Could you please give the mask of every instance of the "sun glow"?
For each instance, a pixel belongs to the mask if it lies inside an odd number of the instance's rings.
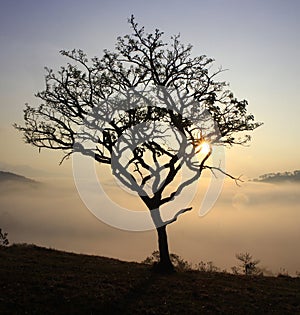
[[[209,143],[205,141],[202,142],[197,146],[196,153],[200,153],[200,154],[205,156],[209,154],[211,150],[211,147]]]
[[[209,143],[207,142],[203,142],[201,145],[201,152],[206,155],[210,152],[211,148]]]

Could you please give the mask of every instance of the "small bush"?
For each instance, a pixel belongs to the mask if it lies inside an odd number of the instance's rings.
[[[191,267],[190,263],[189,263],[178,255],[173,253],[171,253],[170,256],[171,261],[175,268],[176,269],[179,271],[183,271],[190,270],[191,268]],[[159,251],[155,251],[143,261],[141,262],[143,263],[151,265],[153,265],[158,262],[159,262]]]
[[[289,278],[290,276],[288,272],[285,268],[280,268],[280,270],[278,274],[277,273],[277,277],[284,277]]]
[[[214,265],[212,261],[206,262],[200,261],[200,264],[199,262],[197,266],[196,264],[196,270],[207,272],[218,272],[222,271],[218,267]]]
[[[8,233],[2,232],[2,229],[0,229],[0,246],[8,246],[9,244],[8,238],[7,237]]]
[[[234,275],[238,275],[240,272],[239,267],[235,266],[231,267],[232,272]]]

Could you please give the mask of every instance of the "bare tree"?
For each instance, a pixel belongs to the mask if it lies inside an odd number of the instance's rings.
[[[241,272],[246,275],[255,275],[259,273],[260,273],[260,269],[256,266],[259,264],[260,260],[257,260],[253,259],[252,255],[246,252],[247,253],[240,253],[236,254],[236,257],[241,263],[239,267],[233,267],[232,269],[234,273],[238,273],[239,269],[241,269]]]
[[[112,174],[125,186],[138,194],[148,208],[157,230],[160,256],[159,269],[166,271],[173,270],[168,248],[166,226],[176,220],[178,216],[192,208],[179,209],[169,220],[162,220],[161,213],[163,206],[172,201],[189,185],[199,178],[204,169],[217,170],[235,179],[220,168],[208,165],[208,160],[212,152],[212,146],[205,152],[204,145],[206,141],[219,145],[245,144],[250,140],[250,136],[244,133],[258,127],[260,123],[255,122],[253,115],[247,113],[247,100],[237,100],[224,82],[215,81],[215,77],[222,69],[209,73],[214,60],[205,56],[191,57],[192,45],[182,45],[178,35],[172,37],[170,42],[163,42],[163,33],[157,29],[152,33],[146,33],[143,27],[139,27],[133,16],[129,20],[133,34],[118,38],[114,52],[105,50],[102,58],[95,57],[89,60],[82,50],[61,51],[61,54],[69,58],[69,63],[56,72],[46,67],[46,89],[36,94],[43,103],[36,107],[27,105],[24,112],[25,126],[15,125],[24,135],[26,142],[40,148],[47,148],[66,152],[62,160],[77,152],[91,158],[100,163],[111,165]],[[178,176],[184,167],[188,167],[190,174],[188,178],[174,188]]]

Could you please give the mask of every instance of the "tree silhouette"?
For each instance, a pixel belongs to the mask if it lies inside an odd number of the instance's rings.
[[[128,20],[133,33],[117,39],[115,51],[104,50],[103,58],[94,57],[90,61],[82,50],[61,51],[61,54],[69,58],[69,63],[56,72],[46,67],[46,89],[35,95],[43,101],[41,105],[34,107],[27,105],[24,111],[25,126],[15,125],[17,129],[23,132],[26,142],[40,148],[48,148],[65,152],[62,161],[75,152],[90,157],[99,163],[111,165],[112,174],[125,186],[136,193],[146,205],[157,230],[160,256],[159,269],[165,271],[174,270],[169,255],[166,226],[175,221],[179,215],[191,209],[190,207],[178,210],[169,220],[163,220],[161,215],[163,206],[175,200],[185,188],[199,178],[204,169],[218,170],[231,177],[220,168],[209,166],[207,162],[212,152],[212,144],[222,145],[245,144],[251,137],[243,132],[251,131],[259,126],[252,115],[247,113],[247,100],[237,100],[224,82],[215,81],[216,76],[222,69],[209,73],[214,60],[205,56],[191,57],[192,45],[182,45],[179,39],[179,35],[171,37],[170,43],[163,41],[163,33],[157,29],[152,33],[146,33],[143,27],[139,27],[133,16]],[[184,181],[177,185],[176,180],[185,167],[189,172]]]
[[[257,260],[253,259],[252,255],[246,252],[247,253],[240,253],[236,254],[236,258],[241,262],[240,268],[242,273],[246,275],[255,275],[259,273],[260,271],[260,269],[256,266],[259,264],[260,260]],[[237,267],[233,267],[233,272],[238,272],[239,268]]]

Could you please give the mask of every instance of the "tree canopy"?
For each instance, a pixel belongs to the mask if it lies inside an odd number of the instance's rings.
[[[222,70],[211,71],[214,60],[204,55],[193,57],[192,46],[182,44],[179,35],[172,36],[169,41],[164,41],[164,33],[157,29],[152,33],[145,32],[144,27],[139,27],[133,16],[128,20],[133,34],[118,37],[114,51],[104,50],[103,56],[90,59],[82,50],[60,51],[70,61],[57,72],[46,67],[46,88],[35,95],[41,100],[41,104],[37,106],[26,105],[24,113],[25,126],[15,125],[24,135],[26,142],[37,147],[64,151],[63,160],[74,153],[80,153],[91,158],[100,163],[111,165],[112,172],[124,185],[138,194],[149,209],[159,233],[168,224],[175,221],[180,214],[191,208],[181,209],[168,222],[161,219],[160,210],[163,205],[173,200],[191,183],[198,179],[204,169],[214,169],[206,163],[212,153],[212,144],[219,145],[245,144],[251,139],[247,132],[256,129],[260,124],[254,120],[254,115],[247,113],[247,100],[238,100],[228,88],[228,83],[217,80],[217,76]],[[190,176],[170,192],[170,188],[185,165],[190,171]],[[209,149],[204,151],[204,143],[209,144]],[[159,234],[159,240],[167,237]]]

